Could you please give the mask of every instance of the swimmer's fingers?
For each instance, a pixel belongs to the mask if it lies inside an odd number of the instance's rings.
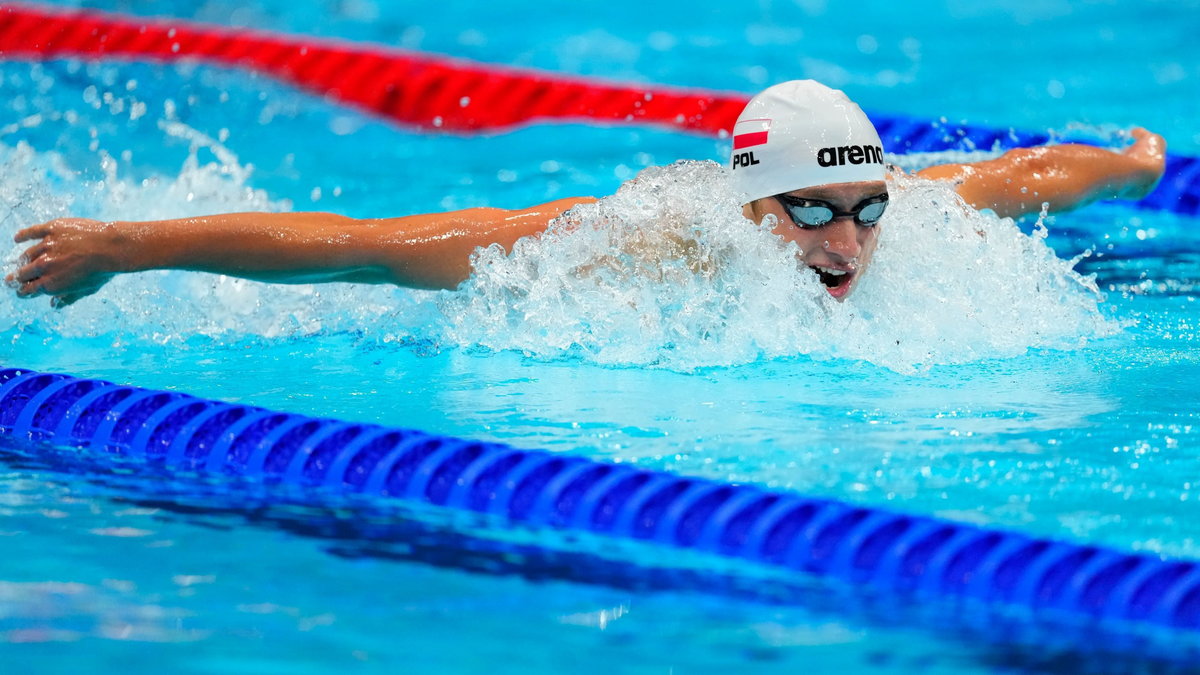
[[[23,298],[29,298],[45,295],[54,296],[52,304],[56,307],[64,306],[72,304],[78,300],[96,292],[107,282],[107,278],[96,281],[92,280],[85,285],[65,279],[60,275],[38,276],[26,281],[16,281],[16,294]]]
[[[64,292],[78,290],[70,284],[65,282],[61,275],[56,273],[37,273],[42,270],[35,269],[31,270],[32,264],[21,269],[25,272],[25,278],[18,277],[15,282],[19,284],[17,291],[17,295],[24,298],[35,297],[41,295],[57,295]]]
[[[50,234],[54,225],[58,221],[56,220],[28,227],[18,231],[14,236],[14,242],[21,243],[37,239],[42,239]]]
[[[43,285],[43,281],[40,277],[23,283],[19,283],[16,293],[19,297],[26,298],[37,297],[35,296],[46,294],[46,290]]]
[[[31,255],[28,252],[20,259],[19,264],[24,263],[15,272],[9,275],[9,279],[18,283],[28,282],[44,275],[53,261],[48,257],[42,255],[42,251]]]
[[[65,234],[93,229],[102,223],[91,219],[67,217],[55,219],[19,230],[14,236],[14,241],[18,243],[50,237],[56,233]]]
[[[26,297],[34,294],[28,283],[42,277],[44,265],[48,261],[42,258],[49,250],[49,244],[43,240],[30,247],[17,258],[16,264],[19,266],[17,270],[5,276],[4,280],[5,284],[16,290],[19,296]],[[43,239],[49,232],[49,222],[18,231],[14,237],[14,241],[18,243],[33,240]]]
[[[48,242],[42,241],[25,250],[17,259],[16,264],[22,266],[29,264],[49,252],[51,248]]]
[[[1166,147],[1166,141],[1162,136],[1140,127],[1136,127],[1129,131],[1135,142],[1122,152],[1128,156],[1157,164],[1165,161]]]
[[[54,281],[40,278],[20,284],[17,289],[17,295],[23,298],[31,298],[43,295],[51,295],[50,303],[53,308],[60,309],[73,304],[79,300],[95,293],[104,284],[83,288],[75,288],[62,293],[65,289],[58,288]]]
[[[1155,138],[1161,140],[1162,137],[1142,127],[1133,127],[1130,131],[1130,135],[1137,141]]]
[[[42,276],[42,268],[40,264],[34,263],[30,263],[20,268],[8,277],[17,284],[23,284],[37,279]]]

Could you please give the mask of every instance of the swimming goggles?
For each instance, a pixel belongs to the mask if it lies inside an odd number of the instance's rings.
[[[855,209],[850,211],[837,211],[832,204],[819,200],[800,198],[787,195],[775,195],[775,197],[797,226],[803,228],[815,228],[822,227],[836,218],[846,216],[852,216],[858,225],[870,227],[876,225],[883,215],[887,207],[889,198],[887,194],[882,194],[859,203]]]

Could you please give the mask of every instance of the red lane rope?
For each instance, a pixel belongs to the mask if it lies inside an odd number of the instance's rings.
[[[188,59],[258,71],[317,93],[418,128],[463,132],[502,130],[521,124],[551,120],[650,124],[711,135],[730,131],[748,96],[654,86],[624,85],[409,52],[384,47],[195,24],[172,19],[145,19],[93,11],[54,11],[33,6],[0,6],[0,58],[130,58],[170,61]],[[951,128],[939,122],[901,116],[875,114],[871,116],[886,147],[894,153],[1035,145],[1049,141],[1046,135],[963,125]],[[1165,177],[1156,191],[1140,202],[1144,206],[1200,216],[1200,158],[1169,155]]]
[[[690,90],[600,83],[595,81],[401,51],[384,47],[277,35],[264,32],[201,25],[175,20],[141,18],[91,11],[56,11],[26,6],[0,6],[0,56],[7,58],[130,57],[168,61],[200,58],[210,63],[253,69],[331,98],[375,112],[411,126],[456,131],[499,130],[538,120],[579,120],[648,123],[713,135],[730,130],[749,96]]]

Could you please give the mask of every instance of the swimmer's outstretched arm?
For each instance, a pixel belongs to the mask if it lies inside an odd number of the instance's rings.
[[[63,218],[26,228],[15,234],[16,242],[35,242],[21,257],[22,265],[5,279],[23,297],[50,295],[55,306],[65,306],[95,292],[116,274],[159,269],[202,271],[278,283],[352,282],[387,283],[422,289],[454,288],[470,275],[470,255],[477,247],[497,244],[509,248],[522,237],[542,232],[551,220],[576,205],[596,201],[588,196],[559,200],[523,210],[476,208],[446,213],[379,219],[354,219],[329,213],[240,213],[162,221],[106,223],[89,219]]]
[[[919,176],[955,183],[956,191],[972,206],[978,209],[990,208],[1005,218],[1040,212],[1043,203],[1049,203],[1049,211],[1061,211],[1079,207],[1096,200],[1121,198],[1138,199],[1149,193],[1161,178],[1165,165],[1166,144],[1163,137],[1138,127],[1131,132],[1136,142],[1120,153],[1090,146],[1072,144],[1012,150],[995,159],[977,163],[938,165],[918,172]]]

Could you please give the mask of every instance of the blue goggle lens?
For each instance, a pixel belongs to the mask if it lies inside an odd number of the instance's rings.
[[[864,226],[873,226],[881,219],[888,205],[888,200],[886,196],[861,206],[856,210],[844,212],[835,211],[830,205],[819,201],[798,199],[782,196],[776,197],[794,222],[801,227],[820,227],[832,221],[835,217],[846,216],[853,216],[857,224]]]

